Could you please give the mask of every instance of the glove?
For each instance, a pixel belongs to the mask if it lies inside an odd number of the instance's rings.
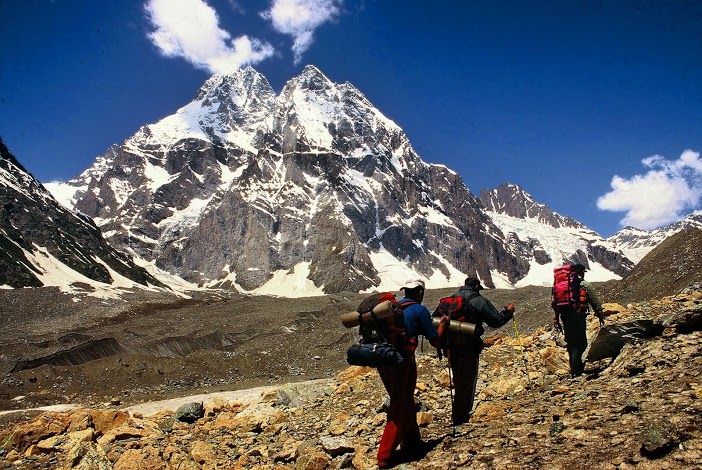
[[[507,310],[514,314],[515,311],[515,306],[512,302],[505,307],[505,310]]]

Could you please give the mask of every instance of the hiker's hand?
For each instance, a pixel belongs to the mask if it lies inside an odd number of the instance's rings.
[[[510,303],[504,308],[512,313],[516,312],[515,311],[515,307],[514,303]]]
[[[447,315],[443,315],[440,319],[440,323],[445,324],[451,323],[450,322],[450,317]]]
[[[554,318],[553,323],[553,327],[555,330],[562,331],[562,327],[558,319],[556,318]]]
[[[604,319],[603,310],[599,309],[601,310],[596,311],[596,317],[598,318],[600,326],[603,326],[604,324]]]

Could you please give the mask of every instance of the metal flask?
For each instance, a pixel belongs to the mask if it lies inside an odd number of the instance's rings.
[[[469,337],[475,335],[476,325],[472,323],[466,322],[462,322],[455,320],[450,320],[448,328],[449,333],[465,337]],[[440,318],[433,318],[432,322],[435,327],[438,328],[440,324]]]
[[[392,302],[388,300],[386,300],[375,306],[372,311],[360,315],[358,312],[351,312],[343,314],[340,317],[343,324],[346,328],[351,328],[357,326],[362,322],[369,321],[373,319],[380,319],[388,317],[392,315],[394,311],[394,306]]]

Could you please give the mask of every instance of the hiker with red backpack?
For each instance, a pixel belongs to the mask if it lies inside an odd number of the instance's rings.
[[[491,327],[496,328],[503,326],[513,317],[515,309],[514,304],[510,304],[500,311],[488,300],[479,294],[479,290],[484,290],[479,279],[472,277],[467,277],[464,284],[454,296],[441,299],[437,308],[434,313],[434,317],[448,315],[451,320],[467,322],[475,326],[473,335],[450,334],[450,328],[445,343],[450,368],[453,374],[455,394],[452,403],[452,421],[454,426],[468,422],[474,403],[474,399],[478,376],[479,356],[484,346],[481,336],[484,332],[483,323]]]
[[[401,443],[406,458],[421,451],[422,443],[416,416],[416,408],[414,400],[414,394],[417,378],[417,368],[414,354],[418,344],[418,336],[423,335],[435,347],[439,347],[448,322],[448,317],[442,320],[437,329],[433,326],[430,312],[421,303],[424,297],[425,285],[422,280],[411,280],[403,285],[404,296],[398,303],[402,310],[404,328],[396,331],[389,340],[402,354],[404,361],[399,365],[379,366],[378,372],[390,399],[386,425],[380,441],[377,456],[378,468],[388,468],[394,464],[398,456],[395,451]]]
[[[602,304],[593,286],[584,279],[586,268],[582,263],[567,265],[554,269],[554,283],[552,291],[552,307],[554,311],[553,325],[556,330],[564,333],[569,359],[571,377],[576,378],[584,373],[584,364],[582,357],[587,346],[586,319],[589,312],[588,306],[592,307],[602,327],[604,323]]]

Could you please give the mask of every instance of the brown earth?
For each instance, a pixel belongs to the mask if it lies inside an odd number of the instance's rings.
[[[352,293],[301,299],[244,296],[231,292],[191,293],[192,298],[180,299],[172,295],[137,292],[126,294],[119,300],[60,294],[56,289],[19,289],[0,291],[0,316],[4,326],[0,332],[0,371],[3,377],[0,387],[0,410],[31,408],[62,403],[97,404],[115,399],[126,405],[150,399],[178,396],[205,391],[234,390],[256,386],[330,377],[346,366],[345,351],[356,338],[356,329],[345,329],[339,320],[341,314],[354,310],[364,296]],[[527,331],[549,323],[548,288],[531,287],[526,289],[484,292],[498,307],[513,301],[517,304],[519,327]],[[439,297],[453,293],[451,289],[426,292],[425,305],[435,305]],[[511,325],[506,334],[515,334]]]
[[[605,304],[608,324],[650,319],[669,325],[659,337],[628,342],[616,357],[587,364],[585,377],[568,379],[566,353],[543,328],[517,338],[494,334],[482,356],[476,406],[470,422],[454,429],[450,424],[450,381],[445,361],[439,362],[433,354],[418,354],[419,379],[415,395],[419,411],[417,416],[425,446],[397,453],[397,468],[431,470],[462,468],[536,469],[702,469],[702,337],[702,290],[625,306]],[[118,469],[295,469],[304,470],[353,468],[358,470],[375,468],[375,454],[385,420],[385,394],[376,371],[352,366],[325,380],[283,385],[263,393],[255,403],[212,399],[194,418],[172,410],[156,413],[107,405],[58,413],[47,413],[0,429],[0,465],[11,468]],[[597,332],[597,320],[590,318],[588,329],[590,336]]]

